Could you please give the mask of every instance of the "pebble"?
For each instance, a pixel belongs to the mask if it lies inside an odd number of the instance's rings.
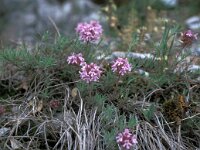
[[[106,57],[105,56],[105,60],[111,61],[116,58],[120,57],[125,58],[126,57],[130,58],[143,59],[153,59],[154,57],[154,55],[147,53],[142,53],[128,52],[114,51],[116,52],[114,52],[110,55]]]
[[[188,27],[188,28],[192,30],[197,31],[200,29],[200,17],[198,16],[193,16],[189,18],[185,21],[185,23]]]
[[[9,133],[10,129],[11,128],[6,128],[2,127],[4,128],[0,128],[0,137],[2,137]]]
[[[191,65],[188,67],[188,71],[192,72],[199,71],[200,71],[200,66],[198,65]]]
[[[177,0],[161,0],[165,5],[169,7],[173,7],[177,6]]]

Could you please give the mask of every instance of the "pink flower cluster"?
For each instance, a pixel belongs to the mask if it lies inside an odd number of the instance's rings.
[[[116,59],[113,63],[111,67],[112,67],[112,71],[115,72],[116,72],[120,75],[122,76],[131,71],[131,65],[129,63],[127,58],[120,58]]]
[[[197,37],[198,33],[194,33],[190,30],[185,31],[182,35],[181,38],[181,39],[183,46],[189,46],[194,42],[192,41],[197,40]]]
[[[75,54],[73,53],[72,55],[68,56],[67,60],[68,62],[68,64],[73,64],[78,65],[82,67],[81,70],[82,71],[79,71],[81,79],[87,82],[88,83],[92,82],[93,81],[98,81],[101,75],[102,71],[101,72],[100,67],[93,63],[89,64],[86,64],[85,60],[82,55],[81,53],[77,54]]]
[[[100,39],[101,36],[103,31],[102,27],[99,23],[98,21],[90,21],[90,23],[85,23],[87,22],[81,23],[79,23],[76,28],[77,29],[75,29],[78,34],[81,41],[86,42],[94,42]]]
[[[82,66],[85,64],[85,60],[82,55],[81,53],[77,54],[75,54],[73,53],[72,55],[68,56],[67,60],[68,64],[73,64],[77,65]]]
[[[102,71],[101,72],[100,67],[93,63],[89,64],[86,64],[82,67],[80,73],[79,71],[81,79],[87,82],[88,83],[92,82],[93,81],[98,81],[101,75]]]
[[[119,145],[124,148],[128,150],[133,146],[138,143],[136,137],[136,135],[132,134],[129,129],[125,129],[122,133],[120,133],[116,136],[116,140]]]

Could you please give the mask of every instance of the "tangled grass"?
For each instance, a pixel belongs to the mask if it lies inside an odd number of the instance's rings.
[[[35,94],[31,103],[26,101],[22,102],[22,104],[18,105],[18,113],[13,116],[4,117],[6,119],[1,123],[5,123],[4,126],[9,126],[11,130],[10,131],[9,135],[2,139],[3,142],[1,146],[5,149],[42,149],[82,149],[80,150],[89,149],[103,149],[102,147],[100,131],[100,119],[97,114],[97,109],[95,108],[89,111],[85,109],[83,101],[79,92],[78,93],[79,104],[77,106],[78,110],[74,110],[73,107],[70,107],[70,103],[72,103],[73,99],[70,99],[70,93],[69,88],[65,85],[66,87],[64,92],[65,96],[61,101],[63,103],[63,107],[61,111],[57,117],[51,110],[46,110],[50,112],[48,113],[41,112],[41,109],[47,109],[42,103],[38,102],[38,98]],[[11,104],[14,105],[14,100]],[[23,96],[22,100],[25,100]],[[6,120],[9,120],[8,123]]]

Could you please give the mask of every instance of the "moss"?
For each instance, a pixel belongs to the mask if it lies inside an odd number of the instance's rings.
[[[162,108],[163,106],[163,111],[165,116],[167,117],[169,121],[177,121],[177,119],[183,119],[185,115],[187,109],[187,105],[186,104],[183,96],[177,96],[177,97],[173,99],[167,100],[164,102]]]

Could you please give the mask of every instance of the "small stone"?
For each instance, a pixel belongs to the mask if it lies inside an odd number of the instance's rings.
[[[188,67],[188,71],[192,72],[199,71],[200,71],[200,66],[198,65],[191,65]]]
[[[117,52],[113,52],[112,55],[114,58],[121,57],[123,58],[126,57],[126,52],[122,52],[118,51],[119,52],[115,51]]]
[[[141,69],[139,69],[135,71],[137,73],[146,77],[149,77],[149,73]]]
[[[189,29],[197,31],[200,29],[200,17],[198,16],[194,16],[189,18],[185,21],[186,26],[187,25]]]
[[[165,5],[171,7],[175,7],[177,4],[177,0],[161,0]]]
[[[128,58],[143,59],[151,59],[155,58],[155,56],[149,53],[142,53],[128,52],[114,51],[116,52],[114,52],[110,55],[103,58],[107,61],[110,62],[111,62],[115,59],[119,57],[123,58],[128,57]]]
[[[0,128],[0,137],[2,137],[9,133],[10,129],[11,128]]]
[[[155,57],[151,54],[147,53],[138,53],[130,52],[132,53],[128,53],[127,57],[133,58],[146,59],[151,59]]]
[[[144,59],[148,58],[147,59],[155,58],[154,57],[152,54],[146,53],[141,53],[127,52],[123,52],[117,51],[119,52],[114,52],[112,53],[112,57],[116,58],[119,57],[125,58],[126,57],[133,58]]]

